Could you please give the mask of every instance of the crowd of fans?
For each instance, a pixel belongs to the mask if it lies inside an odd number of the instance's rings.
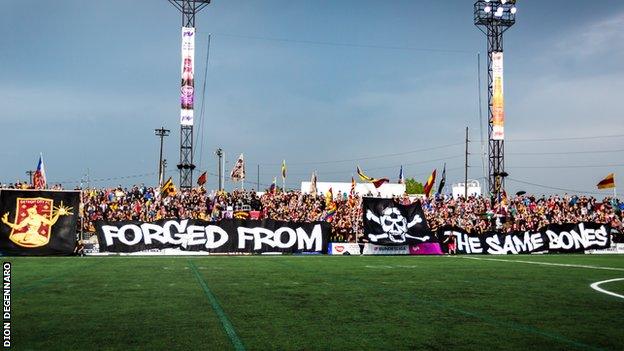
[[[169,196],[159,196],[159,189],[141,185],[128,188],[87,189],[82,192],[83,232],[95,232],[95,220],[119,221],[126,220],[152,221],[170,218],[190,218],[214,221],[224,218],[253,218],[300,222],[329,221],[332,227],[332,241],[355,241],[362,233],[362,219],[361,196],[344,193],[311,195],[295,191],[268,191],[260,194],[253,191],[208,192],[200,188],[187,191],[181,191]],[[622,213],[624,204],[613,198],[598,199],[588,196],[566,195],[560,196],[556,195],[539,197],[526,195],[500,199],[494,202],[485,197],[453,198],[449,196],[438,196],[427,199],[409,197],[405,195],[395,200],[405,204],[420,201],[431,230],[447,225],[459,226],[469,232],[480,233],[491,230],[507,232],[518,231],[533,231],[548,224],[575,223],[586,221],[610,224],[613,228],[623,231]],[[24,188],[24,184],[10,184],[3,187]]]

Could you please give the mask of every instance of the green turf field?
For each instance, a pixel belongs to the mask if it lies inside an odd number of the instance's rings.
[[[377,350],[452,349],[475,350],[516,349],[521,350],[624,349],[624,299],[601,293],[590,288],[593,282],[624,277],[624,256],[536,255],[532,256],[414,257],[335,257],[321,256],[299,257],[132,257],[4,258],[12,262],[12,345],[15,350],[121,350],[134,349],[157,350],[215,350],[236,349],[259,350]],[[623,280],[601,285],[605,289],[624,295]],[[541,265],[508,261],[524,261],[585,266]],[[610,267],[616,269],[599,269],[590,267]]]

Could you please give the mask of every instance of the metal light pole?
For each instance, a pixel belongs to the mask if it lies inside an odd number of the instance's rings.
[[[223,168],[222,162],[223,154],[223,150],[219,147],[215,152],[215,153],[218,157],[218,178],[219,176],[218,183],[218,189],[219,191],[223,190],[223,184],[222,180]]]
[[[168,136],[170,134],[170,130],[166,129],[165,130],[163,126],[159,129],[155,129],[155,135],[159,137],[160,137],[160,151],[158,167],[158,174],[159,178],[158,183],[159,187],[162,187],[164,179],[163,164],[163,147],[164,137]]]
[[[515,0],[477,0],[474,5],[474,24],[487,36],[488,50],[488,159],[488,186],[490,194],[496,198],[504,187],[504,178],[500,175],[505,173],[504,168],[504,118],[503,77],[503,33],[515,24],[515,19],[517,10]]]
[[[183,51],[182,64],[183,70],[182,74],[181,97],[180,134],[180,162],[177,166],[180,172],[180,189],[191,189],[193,185],[192,173],[196,166],[193,163],[193,114],[194,92],[194,55],[195,15],[209,4],[211,0],[169,0],[170,3],[179,10],[182,15],[182,53]]]

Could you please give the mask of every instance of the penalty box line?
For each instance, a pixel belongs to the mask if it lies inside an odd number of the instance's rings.
[[[222,325],[232,344],[237,351],[244,351],[245,349],[241,339],[237,335],[233,325],[227,316],[227,315],[219,303],[216,297],[209,288],[207,284],[197,269],[196,265],[192,261],[188,260],[189,267],[190,267],[198,281],[210,303],[214,311],[217,315]]]
[[[477,260],[508,262],[531,264],[550,266],[566,267],[577,268],[594,269],[603,270],[620,271],[624,271],[624,268],[611,267],[595,266],[588,265],[570,264],[557,263],[543,262],[530,261],[520,260],[509,260],[490,258],[469,257],[465,257],[459,256],[459,258]]]

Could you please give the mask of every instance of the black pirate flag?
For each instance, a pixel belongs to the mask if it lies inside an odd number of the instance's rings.
[[[383,245],[396,245],[413,244],[436,241],[435,237],[430,230],[420,203],[420,201],[409,205],[403,205],[396,202],[392,199],[372,198],[366,196],[363,200],[363,225],[365,237],[371,243]]]

